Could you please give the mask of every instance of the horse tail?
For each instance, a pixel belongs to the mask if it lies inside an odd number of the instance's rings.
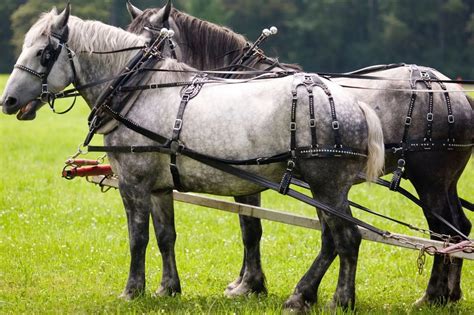
[[[366,171],[366,177],[368,181],[373,181],[382,173],[384,168],[385,154],[382,128],[380,120],[373,109],[369,107],[366,103],[359,101],[358,104],[365,116],[367,124],[368,132],[368,157]]]
[[[470,96],[466,94],[466,97],[468,101],[471,106],[472,110],[474,110],[474,99]]]

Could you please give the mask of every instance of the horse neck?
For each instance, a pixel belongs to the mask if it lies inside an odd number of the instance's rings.
[[[177,40],[177,45],[179,46],[182,56],[182,60],[191,66],[201,70],[217,69],[229,65],[240,53],[247,43],[247,41],[243,36],[223,27],[191,16],[177,10],[174,10],[172,14],[173,21],[178,29]]]
[[[74,19],[69,23],[70,33],[68,44],[72,50],[76,53],[75,64],[77,61],[77,85],[82,85],[108,78],[115,77],[125,67],[127,63],[137,52],[133,50],[124,52],[107,54],[93,54],[94,51],[99,52],[112,51],[129,47],[138,46],[142,46],[145,42],[143,38],[114,27],[95,21],[85,21],[78,19]],[[91,108],[108,82],[81,91],[81,94]]]

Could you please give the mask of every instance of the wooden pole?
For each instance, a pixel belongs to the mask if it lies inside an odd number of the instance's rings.
[[[267,220],[311,229],[320,230],[321,228],[320,221],[315,218],[311,218],[286,212],[232,202],[215,199],[205,196],[188,193],[182,193],[174,191],[173,194],[175,201],[196,205],[233,213]],[[411,249],[419,251],[422,246],[429,247],[435,247],[439,250],[443,248],[447,245],[454,245],[428,239],[392,233],[390,237],[381,236],[364,228],[359,227],[363,239],[380,243]],[[113,178],[105,178],[102,176],[95,176],[88,179],[90,182],[104,186],[117,188],[118,184],[117,180]],[[452,257],[474,260],[474,253],[457,252],[449,255]]]

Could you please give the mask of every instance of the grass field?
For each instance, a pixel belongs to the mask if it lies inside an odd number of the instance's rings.
[[[320,247],[320,232],[268,222],[264,222],[264,236],[262,242],[263,266],[267,276],[269,296],[229,299],[223,296],[224,287],[237,276],[240,267],[242,248],[237,216],[199,207],[179,204],[176,208],[177,242],[177,259],[183,291],[180,297],[155,299],[150,296],[159,285],[161,272],[161,259],[153,236],[147,254],[147,290],[144,296],[132,302],[127,302],[117,299],[126,282],[129,262],[128,237],[124,212],[118,192],[101,193],[98,188],[82,180],[66,181],[60,175],[65,159],[74,152],[85,135],[87,108],[82,102],[67,115],[54,115],[45,106],[34,122],[19,122],[14,117],[0,116],[0,313],[206,313],[271,314],[280,312],[282,304],[311,263]],[[413,308],[412,303],[421,296],[427,284],[432,258],[428,258],[424,274],[418,275],[416,265],[417,252],[364,241],[361,247],[356,289],[357,299],[356,307],[359,313],[383,314],[474,314],[474,262],[466,261],[463,273],[464,300],[456,305],[440,308]],[[421,211],[399,196],[375,186],[360,185],[351,191],[351,198],[363,204],[419,226],[426,227]],[[263,193],[263,206],[287,210],[313,216],[315,210],[270,192]],[[330,300],[335,290],[338,268],[335,262],[321,284],[315,314]],[[472,159],[459,184],[460,195],[472,200],[474,196],[474,164]],[[356,211],[357,217],[391,231],[416,235],[405,229]],[[7,77],[0,76],[0,92]],[[474,214],[468,213],[470,218],[474,223]]]

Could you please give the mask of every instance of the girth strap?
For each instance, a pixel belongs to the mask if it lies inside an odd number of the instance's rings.
[[[195,97],[200,91],[204,83],[207,79],[207,77],[199,74],[193,78],[192,83],[187,86],[183,87],[181,92],[182,96],[176,119],[174,123],[170,146],[172,152],[170,155],[170,170],[173,179],[174,185],[178,191],[184,191],[180,180],[179,171],[177,165],[177,155],[181,152],[185,145],[180,142],[179,137],[182,129],[184,113],[187,105],[191,99]]]

